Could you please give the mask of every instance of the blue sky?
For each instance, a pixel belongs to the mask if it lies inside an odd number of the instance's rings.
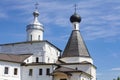
[[[0,3],[0,44],[15,42],[27,41],[26,40],[26,25],[28,25],[33,20],[32,11],[33,13],[35,7],[34,5],[36,1],[39,2],[39,11],[40,13],[39,20],[44,26],[44,39],[49,41],[57,46],[61,49],[63,50],[72,30],[72,26],[69,20],[70,16],[74,13],[74,4],[78,5],[77,9],[77,13],[82,17],[82,20],[80,24],[80,30],[89,51],[94,60],[94,62],[97,67],[97,79],[100,80],[111,80],[116,77],[120,75],[120,47],[120,0],[21,0],[1,0]]]

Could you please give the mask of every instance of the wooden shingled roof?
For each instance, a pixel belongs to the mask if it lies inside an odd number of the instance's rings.
[[[52,75],[53,75],[58,72],[60,72],[64,73],[68,75],[71,75],[71,73],[78,72],[79,73],[83,73],[90,77],[91,77],[93,76],[83,71],[79,70],[66,67],[60,66],[58,67],[53,71]]]
[[[6,54],[0,53],[0,61],[12,62],[19,63],[23,63],[24,60],[32,55],[33,54]]]
[[[67,44],[65,48],[63,53],[62,58],[65,57],[90,57],[90,55],[86,46],[83,39],[82,38],[82,37],[79,30],[73,30]]]

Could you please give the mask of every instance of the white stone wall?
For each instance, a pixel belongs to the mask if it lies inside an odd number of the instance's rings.
[[[90,77],[84,74],[85,73],[78,72],[76,72],[78,73],[74,72],[69,73],[73,75],[68,75],[64,73],[58,72],[54,75],[54,80],[66,79],[69,80],[90,80]]]
[[[92,64],[93,64],[93,62],[92,58],[86,57],[64,57],[66,58],[61,58],[61,60],[67,63],[75,63],[88,62]]]
[[[91,67],[91,75],[93,76],[92,79],[92,80],[96,80],[96,69],[93,67]]]
[[[74,69],[78,68],[77,69],[85,72],[90,74],[91,70],[90,72],[90,65],[88,64],[89,65],[85,64],[87,65],[82,64],[84,65],[80,64],[75,64],[71,65],[62,65],[62,66]]]
[[[29,63],[32,62],[36,62],[36,58],[38,57],[39,58],[39,62],[54,63],[55,63],[60,55],[60,51],[58,49],[46,42],[34,42],[32,43],[26,43],[14,44],[4,45],[0,46],[1,50],[0,49],[0,53],[5,53],[20,54],[27,54],[28,52],[28,54],[32,53],[33,55],[33,56],[25,61],[25,62]],[[30,62],[27,62],[28,61]]]
[[[27,31],[27,39],[28,41],[36,41],[37,40],[39,41],[39,40],[43,40],[43,31],[38,29],[31,29]],[[31,35],[33,35],[31,36]],[[39,37],[39,36],[41,36]],[[31,37],[32,37],[32,38]],[[32,39],[32,40],[31,40]]]
[[[26,63],[31,63],[36,61],[33,60],[33,56],[31,56],[23,61]]]
[[[53,71],[53,68],[55,68],[51,65],[39,65],[33,66],[35,65],[31,66],[23,66],[22,69],[23,67],[22,72],[22,80],[53,80],[52,77],[53,76],[46,75],[46,69],[49,68],[50,69],[50,73],[54,72]],[[33,69],[33,75],[31,76],[29,76],[29,69]],[[42,69],[43,70],[42,75],[39,75],[39,69]]]
[[[21,73],[20,70],[21,72],[20,64],[16,63],[6,62],[0,61],[0,80],[21,80]],[[4,68],[7,67],[8,67],[8,74],[4,74]],[[14,75],[14,68],[17,68],[18,70],[18,71],[17,75]]]
[[[50,45],[46,44],[45,45],[45,52],[46,50],[45,55],[45,62],[48,63],[56,63],[56,60],[57,62],[59,55],[60,57],[60,52],[56,49]]]
[[[65,76],[65,75],[63,76],[60,74],[54,77],[50,75],[46,75],[46,69],[48,68],[50,69],[50,73],[54,72],[53,71],[56,67],[57,66],[50,64],[52,65],[38,65],[20,66],[21,65],[17,63],[7,62],[0,61],[0,73],[1,71],[0,76],[0,80],[6,80],[4,79],[9,80],[57,80],[61,79],[66,78],[69,80],[91,80],[89,79],[91,78],[86,75],[82,73],[81,75],[81,73],[77,73],[73,72],[72,75],[73,76]],[[77,64],[79,65],[64,65],[62,66],[67,67],[75,69],[77,66],[78,70],[83,70],[81,71],[88,72],[93,72],[91,73],[93,77],[95,74],[96,76],[95,72],[96,73],[94,68],[92,67],[89,66],[91,65],[81,65]],[[9,74],[5,75],[7,74],[4,74],[4,67],[9,67]],[[18,74],[16,75],[14,75],[14,68],[17,68],[18,70]],[[32,69],[33,71],[32,76],[29,76],[29,69]],[[42,69],[42,75],[39,75],[39,69]],[[92,78],[92,80],[96,80],[96,78]]]
[[[79,30],[79,23],[78,22],[74,22],[73,24],[72,22],[73,28],[73,30]]]
[[[77,67],[77,69],[85,72],[93,76],[92,80],[96,80],[96,69],[93,65],[89,64],[74,64],[72,65],[63,65],[64,67],[68,67],[74,69],[76,69]]]
[[[84,80],[90,80],[92,79],[88,76],[84,74],[82,74],[78,76],[82,78],[79,79]]]
[[[90,76],[89,78],[87,75],[80,73],[72,73],[72,77],[70,77],[70,80],[90,80]]]

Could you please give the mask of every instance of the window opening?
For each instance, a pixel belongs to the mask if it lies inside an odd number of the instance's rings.
[[[40,40],[40,34],[38,37],[38,40]]]
[[[9,67],[8,69],[8,67],[5,67],[4,74],[8,74]]]
[[[17,75],[18,73],[18,69],[16,68],[14,68],[14,75]]]
[[[39,58],[37,57],[36,59],[36,63],[38,63],[39,62]]]
[[[32,42],[32,35],[30,35],[31,40]]]
[[[50,69],[48,67],[46,70],[46,75],[49,75],[50,73]]]
[[[33,72],[33,69],[29,69],[29,76],[32,76]]]
[[[39,69],[39,75],[42,75],[42,69]]]

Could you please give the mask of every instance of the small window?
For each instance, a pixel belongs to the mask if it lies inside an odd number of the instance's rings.
[[[76,24],[74,24],[74,27],[76,31]]]
[[[29,76],[32,76],[33,72],[33,69],[29,69]]]
[[[42,69],[39,69],[39,75],[42,75]]]
[[[62,80],[68,80],[66,79],[59,79]]]
[[[16,68],[14,68],[14,75],[17,75],[18,73],[18,69]]]
[[[32,42],[32,35],[30,35],[30,38]]]
[[[50,69],[48,67],[46,70],[46,75],[50,75]]]
[[[4,74],[8,74],[9,68],[7,67],[5,67],[4,72]]]
[[[48,64],[50,60],[48,57]]]
[[[29,62],[29,59],[27,59],[27,62]]]
[[[36,59],[36,63],[38,63],[39,62],[39,58],[37,57]]]
[[[38,37],[38,40],[40,40],[40,34]]]
[[[75,69],[78,70],[77,66]]]

